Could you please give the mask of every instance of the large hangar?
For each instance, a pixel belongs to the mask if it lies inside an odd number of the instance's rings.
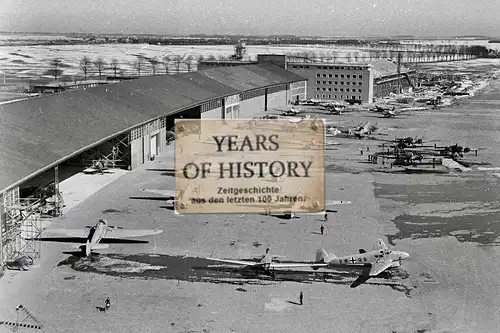
[[[40,217],[44,214],[41,208],[45,201],[43,197],[25,198],[20,189],[38,176],[48,172],[52,177],[52,186],[56,210],[59,211],[59,170],[69,165],[85,167],[97,159],[106,158],[116,167],[134,169],[166,149],[166,132],[174,126],[175,118],[194,119],[233,119],[250,118],[276,107],[306,97],[306,79],[273,64],[256,64],[226,68],[214,68],[185,74],[153,76],[76,91],[72,91],[1,105],[0,140],[0,165],[3,171],[0,175],[0,265],[25,255],[37,256],[37,251],[27,239],[36,239],[41,231]]]

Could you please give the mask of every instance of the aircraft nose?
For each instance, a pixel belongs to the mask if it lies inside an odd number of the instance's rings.
[[[403,260],[409,258],[409,254],[405,252],[402,252],[400,256],[401,259]]]

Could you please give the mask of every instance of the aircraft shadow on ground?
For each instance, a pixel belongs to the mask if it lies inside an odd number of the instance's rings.
[[[163,169],[159,168],[161,169],[145,169],[148,171],[155,171],[162,172],[161,174],[162,176],[166,176],[175,177],[175,169],[171,169],[167,168]]]
[[[286,302],[294,305],[303,305],[298,302],[291,301],[287,300]]]
[[[172,196],[173,197],[168,196],[154,197],[146,196],[148,197],[138,196],[132,196],[128,198],[130,199],[141,200],[164,201],[166,201],[176,199]]]
[[[328,270],[320,271],[306,270],[276,270],[269,272],[258,270],[248,266],[244,267],[212,261],[204,258],[158,255],[151,256],[147,254],[131,255],[107,254],[94,254],[87,259],[75,254],[60,262],[57,266],[69,265],[76,271],[91,272],[126,278],[161,279],[221,284],[244,285],[265,285],[276,284],[282,282],[311,283],[324,283],[342,285],[350,285],[353,289],[368,281],[366,274],[369,267],[364,269],[361,277],[359,269],[344,269],[344,271]],[[377,285],[388,286],[395,290],[405,293],[408,297],[411,289],[400,281],[406,277],[396,279],[392,274],[385,272],[377,276],[379,282],[370,282],[370,285]],[[291,261],[275,261],[282,263],[295,263]],[[134,270],[139,264],[142,268]]]
[[[82,244],[86,243],[87,239],[86,238],[70,237],[44,237],[36,239],[40,241],[54,242],[75,243]],[[140,240],[122,239],[102,239],[99,243],[106,244],[142,244],[149,243],[149,241]]]
[[[172,204],[172,206],[160,206],[158,207],[173,211],[175,210],[175,208]]]

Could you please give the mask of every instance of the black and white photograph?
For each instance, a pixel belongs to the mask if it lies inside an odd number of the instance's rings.
[[[0,332],[39,332],[306,333],[499,333],[500,327],[500,2],[496,0],[306,0],[185,0],[64,0],[0,0]]]

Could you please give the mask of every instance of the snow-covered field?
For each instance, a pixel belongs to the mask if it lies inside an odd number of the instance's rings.
[[[83,55],[94,59],[101,57],[108,63],[115,57],[118,61],[121,69],[127,73],[132,74],[134,70],[130,64],[140,56],[147,58],[157,57],[160,61],[165,56],[174,56],[179,55],[185,58],[190,55],[194,58],[201,56],[207,57],[211,55],[217,57],[221,56],[226,57],[234,53],[234,46],[230,45],[177,46],[161,46],[145,44],[96,44],[91,45],[67,45],[45,46],[0,46],[0,66],[6,75],[22,78],[39,77],[50,77],[45,74],[50,68],[50,59],[59,58],[63,61],[63,75],[82,75],[78,64]],[[295,47],[247,46],[247,59],[255,59],[258,54],[281,54],[303,52],[313,52],[319,55],[331,51],[337,51],[340,57],[348,52],[355,53],[356,49],[329,49],[310,47]],[[161,65],[156,69],[160,72],[164,71],[164,67]],[[183,63],[180,71],[185,71],[187,66]],[[150,66],[146,65],[146,73],[151,71]],[[358,51],[361,57],[363,52]]]

